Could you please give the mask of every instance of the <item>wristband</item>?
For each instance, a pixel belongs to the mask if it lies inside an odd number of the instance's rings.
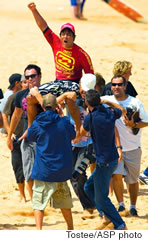
[[[120,145],[115,147],[118,149],[118,148],[122,149],[122,146]]]

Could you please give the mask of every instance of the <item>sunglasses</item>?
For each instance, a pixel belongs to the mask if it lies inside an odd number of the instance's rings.
[[[120,87],[124,85],[124,83],[112,83],[111,85],[115,87],[115,86],[119,86]]]
[[[24,77],[26,78],[24,79],[28,80],[30,78],[34,78],[38,75],[36,74],[32,74]]]

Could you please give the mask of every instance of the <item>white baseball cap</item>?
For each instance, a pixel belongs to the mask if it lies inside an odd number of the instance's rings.
[[[90,89],[94,89],[96,84],[96,76],[94,74],[88,73],[89,74],[84,74],[81,79],[81,87],[84,91],[88,91]]]

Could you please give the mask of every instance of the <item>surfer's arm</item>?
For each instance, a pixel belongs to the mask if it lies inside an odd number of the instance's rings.
[[[40,14],[37,9],[35,3],[31,2],[33,3],[29,3],[28,6],[28,8],[31,10],[35,20],[38,26],[42,32],[48,27],[47,23],[44,19]]]

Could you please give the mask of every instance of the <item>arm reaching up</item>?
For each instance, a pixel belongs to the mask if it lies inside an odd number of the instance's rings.
[[[40,14],[36,8],[36,7],[35,3],[32,2],[28,4],[28,8],[31,10],[35,20],[38,26],[42,32],[48,27],[47,23],[46,22],[42,16]]]

